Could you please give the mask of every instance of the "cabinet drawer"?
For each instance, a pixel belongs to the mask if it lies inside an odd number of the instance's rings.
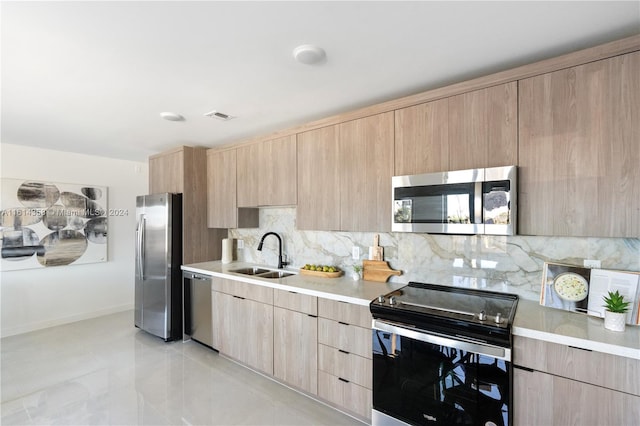
[[[356,384],[345,380],[322,371],[318,371],[318,396],[337,406],[364,418],[370,420],[371,416],[372,402],[372,391]]]
[[[547,425],[552,426],[576,425],[593,426],[605,425],[612,426],[625,426],[638,423],[635,421],[640,418],[640,397],[617,391],[557,376],[536,371],[527,371],[516,368],[514,372],[514,425],[523,426]]]
[[[586,350],[559,344],[514,335],[514,364],[540,371],[640,396],[640,381],[636,378],[640,377],[640,360]]]
[[[368,329],[334,321],[324,318],[318,318],[318,342],[325,345],[329,346],[351,353],[370,359],[372,358],[372,334],[371,329]]]
[[[274,300],[273,302],[274,306],[280,307],[294,311],[305,313],[311,315],[317,316],[318,309],[317,308],[317,297],[298,293],[289,291],[274,289]]]
[[[228,279],[214,277],[212,280],[212,290],[247,299],[271,305],[273,304],[273,289],[269,287]]]
[[[372,318],[368,306],[364,306],[322,298],[318,298],[318,316],[361,327],[370,328],[372,323]]]
[[[340,377],[365,388],[372,389],[372,360],[325,345],[319,343],[318,348],[318,369],[334,376]]]

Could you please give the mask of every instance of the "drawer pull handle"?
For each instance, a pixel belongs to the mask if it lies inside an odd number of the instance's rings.
[[[317,315],[307,314],[308,316],[314,318],[318,318],[318,316]]]
[[[289,293],[294,294],[299,294],[297,292],[293,291],[288,291]]]
[[[346,322],[339,321],[338,323],[342,325],[347,325],[348,327],[349,323],[344,323]]]
[[[568,345],[569,348],[576,349],[588,352],[592,352],[592,350]]]
[[[233,297],[238,299],[245,300],[245,298],[244,297],[236,296],[234,295]]]
[[[530,368],[517,365],[514,364],[513,366],[514,368],[522,370],[533,373],[535,370]]]
[[[338,377],[339,380],[345,383],[350,383],[350,381],[342,378],[340,377]]]
[[[345,354],[349,354],[350,352],[340,349],[338,349],[338,351]]]

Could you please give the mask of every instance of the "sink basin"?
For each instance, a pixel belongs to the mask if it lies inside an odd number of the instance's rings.
[[[243,268],[235,270],[231,270],[230,272],[242,274],[247,275],[257,275],[269,272],[273,272],[269,270],[257,267],[251,267],[247,268]]]
[[[272,271],[270,272],[257,275],[262,278],[266,278],[271,279],[288,277],[295,274],[287,272],[281,271]]]
[[[271,270],[258,267],[248,267],[234,270],[230,270],[229,272],[259,277],[262,278],[272,279],[283,278],[288,276],[295,275],[294,273],[277,270]]]

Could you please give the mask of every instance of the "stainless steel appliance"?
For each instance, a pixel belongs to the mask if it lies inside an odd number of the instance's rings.
[[[212,340],[213,335],[212,328],[212,300],[211,287],[212,281],[210,276],[203,275],[185,271],[183,275],[184,324],[183,340],[187,340],[192,339],[212,348],[213,343]]]
[[[136,215],[137,219],[136,236],[135,287],[135,326],[167,341],[182,338],[182,277],[180,268],[182,260],[182,199],[181,194],[164,193],[151,195],[138,196],[136,202]]]
[[[512,166],[465,170],[417,175],[397,176],[392,177],[393,195],[392,232],[417,232],[451,234],[473,234],[512,235],[516,234],[517,200],[517,166]]]
[[[516,295],[411,282],[407,286],[376,299],[370,305],[373,321],[373,402],[372,425],[472,425],[491,426],[512,424],[512,400],[511,327],[518,300]]]

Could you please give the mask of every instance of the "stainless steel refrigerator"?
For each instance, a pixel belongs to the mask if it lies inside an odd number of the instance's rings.
[[[151,195],[138,196],[136,202],[136,216],[137,220],[136,233],[135,290],[135,326],[167,341],[182,338],[182,276],[180,268],[182,261],[182,199],[181,194],[164,193]]]

